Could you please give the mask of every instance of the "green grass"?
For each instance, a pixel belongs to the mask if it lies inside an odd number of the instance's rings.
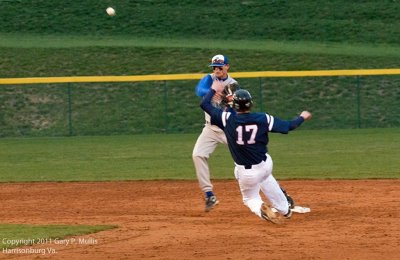
[[[212,4],[212,9],[209,2],[184,0],[134,1],[124,0],[120,1],[98,0],[53,2],[53,1],[38,0],[34,1],[2,1],[2,7],[0,11],[0,18],[1,24],[0,33],[12,33],[16,32],[46,35],[52,34],[59,35],[84,35],[105,36],[128,35],[133,37],[182,38],[202,38],[211,39],[216,38],[233,40],[244,39],[255,40],[300,41],[371,43],[398,44],[398,37],[400,29],[400,22],[398,18],[400,7],[396,1],[381,1],[377,0],[349,2],[345,0],[319,1],[258,0],[250,1],[230,1],[224,0]],[[116,9],[117,15],[113,17],[107,16],[105,12],[106,7],[111,5]]]
[[[4,110],[0,110],[0,137],[21,136],[83,136],[152,133],[196,133],[201,129],[204,122],[204,114],[199,107],[199,98],[194,95],[194,87],[197,80],[186,81],[118,83],[47,84],[6,86],[0,87],[0,104],[5,104]],[[240,79],[241,85],[252,93],[255,105],[253,111],[264,111],[288,120],[304,109],[311,111],[316,118],[305,125],[303,129],[320,129],[400,127],[399,112],[400,76],[357,77],[316,77],[302,78]]]
[[[354,69],[399,68],[400,5],[395,1],[348,1],[344,0],[322,1],[227,1],[209,2],[184,0],[152,1],[119,1],[99,0],[77,1],[8,1],[1,1],[0,18],[0,78],[105,75],[130,75],[188,73],[209,73],[208,61],[215,54],[222,53],[231,57],[231,71]],[[270,153],[274,161],[274,175],[279,179],[330,179],[399,178],[400,138],[399,128],[332,130],[306,130],[312,128],[398,127],[399,92],[398,77],[384,77],[364,78],[359,81],[349,78],[299,79],[262,79],[240,81],[255,92],[256,108],[286,117],[295,111],[307,108],[314,113],[316,119],[302,129],[288,135],[271,135]],[[191,154],[198,134],[145,135],[18,138],[0,138],[0,182],[43,181],[84,181],[178,179],[195,180]],[[95,135],[126,134],[149,132],[199,132],[203,121],[197,98],[193,94],[194,82],[170,82],[167,89],[161,82],[146,84],[79,84],[72,86],[72,135]],[[0,136],[57,136],[69,134],[67,85],[0,86]],[[16,239],[59,238],[86,234],[112,228],[112,226],[54,226],[0,225],[0,238]],[[210,160],[213,179],[233,179],[233,164],[226,147],[219,146]],[[360,85],[361,118],[357,119],[356,91]],[[117,9],[116,17],[107,17],[104,9],[110,5]]]
[[[40,0],[35,2],[23,1],[4,1],[0,10],[0,77],[62,76],[83,75],[124,75],[208,72],[207,62],[216,53],[223,53],[231,57],[232,71],[281,70],[338,69],[384,68],[398,67],[400,27],[398,17],[399,5],[391,1],[348,2],[344,0],[324,1],[235,1],[223,1],[212,5],[199,1],[120,1],[111,4],[108,0],[69,1],[58,3]],[[117,10],[117,15],[113,18],[106,15],[105,8],[111,5]]]
[[[0,34],[0,47],[31,48],[70,48],[93,47],[135,47],[158,48],[213,49],[217,49],[223,45],[225,49],[234,50],[266,51],[280,53],[296,53],[336,55],[376,57],[400,57],[400,47],[397,45],[379,44],[335,43],[329,43],[298,41],[293,42],[287,41],[259,40],[233,40],[227,41],[220,39],[188,38],[175,38],[169,39],[153,37],[151,38],[126,37],[118,36],[113,37],[107,36],[100,37],[92,36],[35,35],[23,34]]]
[[[399,36],[400,30],[399,18],[400,5],[393,1],[289,1],[285,0],[223,1],[211,5],[202,1],[128,1],[124,0],[112,3],[108,0],[69,1],[57,2],[39,0],[35,1],[2,1],[0,12],[0,78],[29,77],[175,74],[180,73],[209,73],[208,61],[214,54],[222,53],[230,57],[231,72],[256,71],[366,69],[399,68],[400,50]],[[133,134],[142,133],[192,133],[198,130],[203,121],[193,89],[197,81],[171,81],[173,82],[118,83],[0,86],[0,137]],[[282,78],[239,79],[240,84],[253,91],[261,110],[285,117],[293,115],[287,108],[295,107],[296,111],[307,108],[319,118],[304,129],[399,127],[399,75],[366,77]],[[113,18],[106,15],[105,8],[111,5],[118,11]],[[68,87],[72,88],[72,99],[68,100]],[[72,130],[67,122],[72,118]],[[71,114],[69,114],[69,101],[71,101]]]
[[[148,135],[92,137],[50,138],[0,138],[0,182],[39,181],[83,181],[181,179],[194,180],[195,176],[191,155],[197,135],[192,134]],[[274,161],[274,174],[280,179],[323,179],[338,178],[351,179],[374,178],[399,178],[398,161],[400,154],[400,134],[398,129],[366,129],[354,130],[298,130],[288,135],[271,134],[271,141],[269,147],[270,154]],[[233,179],[233,163],[226,147],[221,145],[212,156],[210,160],[211,169],[213,178],[222,179]]]
[[[328,179],[333,178],[356,179],[371,178],[400,178],[400,171],[397,166],[400,153],[400,133],[399,129],[365,129],[363,130],[346,130],[340,131],[336,130],[318,131],[305,131],[298,134],[289,134],[288,136],[274,135],[272,140],[271,153],[275,161],[275,174],[284,178],[304,178],[309,179],[320,178],[324,178]],[[288,152],[288,149],[293,150]]]
[[[272,50],[259,50],[216,48],[205,49],[199,48],[157,47],[138,47],[134,46],[120,47],[116,46],[102,47],[40,48],[27,48],[5,47],[1,48],[0,57],[0,78],[27,77],[78,76],[130,75],[166,74],[185,73],[209,73],[209,59],[217,53],[222,53],[231,58],[231,72],[254,71],[314,70],[347,69],[365,69],[398,68],[398,50],[394,49],[389,53],[382,47],[376,47],[361,46],[361,48],[351,45],[344,46],[340,49],[318,47],[311,53],[312,48],[291,48],[298,43],[287,44],[282,43]],[[331,54],[338,51],[342,54]],[[181,60],[185,61],[183,65]]]
[[[40,244],[42,250],[46,250],[58,242],[67,241],[70,243],[78,243],[78,238],[70,238],[72,237],[94,233],[109,229],[116,228],[116,226],[110,225],[95,225],[91,226],[85,225],[35,225],[11,224],[0,224],[0,250],[9,249],[21,246]],[[49,250],[44,253],[51,253]]]

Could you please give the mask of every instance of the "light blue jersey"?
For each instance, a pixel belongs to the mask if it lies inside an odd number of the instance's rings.
[[[224,86],[235,83],[237,83],[237,81],[232,78],[228,75],[227,78],[223,79],[219,79],[213,74],[209,74],[207,75],[206,75],[200,80],[196,86],[195,92],[197,96],[202,97],[206,95],[209,91],[210,90],[214,80],[219,80],[224,82]]]

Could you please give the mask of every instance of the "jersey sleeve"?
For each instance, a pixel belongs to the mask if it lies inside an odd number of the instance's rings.
[[[267,118],[269,123],[269,128],[270,132],[272,132],[286,134],[300,126],[304,121],[304,118],[300,116],[293,120],[283,120],[279,118],[271,116],[267,114]]]
[[[200,97],[202,97],[206,95],[210,89],[213,82],[213,80],[210,74],[208,74],[201,79],[196,86],[195,91],[196,95]]]

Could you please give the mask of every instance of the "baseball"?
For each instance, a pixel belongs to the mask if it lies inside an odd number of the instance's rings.
[[[107,14],[110,16],[114,16],[116,13],[114,8],[110,7],[109,6],[106,10]]]

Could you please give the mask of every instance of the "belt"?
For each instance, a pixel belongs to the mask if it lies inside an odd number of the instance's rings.
[[[252,169],[253,166],[258,165],[261,163],[266,161],[267,160],[267,156],[266,155],[265,159],[264,159],[260,162],[256,164],[248,165],[239,165],[241,166],[248,170],[248,169]]]

